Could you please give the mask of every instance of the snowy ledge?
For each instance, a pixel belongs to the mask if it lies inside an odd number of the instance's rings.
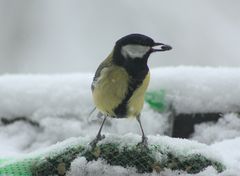
[[[81,174],[86,176],[92,172],[97,173],[103,173],[103,167],[118,167],[118,174],[129,172],[133,172],[141,174],[148,173],[157,173],[162,172],[166,169],[184,171],[187,173],[198,173],[209,167],[215,168],[216,172],[222,172],[225,168],[221,161],[220,157],[206,145],[182,139],[177,139],[160,136],[148,136],[149,140],[149,148],[143,148],[136,145],[141,139],[141,137],[137,135],[129,134],[122,136],[108,134],[105,139],[98,143],[96,148],[92,149],[88,144],[93,138],[92,137],[78,138],[72,138],[43,150],[29,154],[26,157],[15,160],[11,160],[0,163],[0,174],[10,176],[12,175],[17,176],[23,174],[26,176],[45,175],[62,175],[66,174],[74,176]],[[94,162],[98,162],[99,167],[88,170],[87,167]]]
[[[80,73],[78,74],[52,75],[4,75],[0,76],[0,117],[12,118],[13,117],[27,117],[36,120],[44,116],[51,115],[65,116],[69,114],[73,116],[86,116],[91,110],[93,106],[90,86],[93,78],[93,74],[88,74]],[[240,85],[240,68],[220,68],[198,67],[183,67],[156,68],[151,70],[151,80],[148,92],[165,92],[162,98],[165,103],[173,105],[177,113],[217,113],[240,112],[240,99],[239,95]]]
[[[240,68],[233,68],[211,67],[194,67],[181,66],[177,67],[159,68],[151,70],[151,82],[148,91],[163,91],[165,94],[165,98],[168,104],[172,104],[177,113],[189,114],[190,113],[219,113],[240,112],[240,99],[239,95],[240,85]]]

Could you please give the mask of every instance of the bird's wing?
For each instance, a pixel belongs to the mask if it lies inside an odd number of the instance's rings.
[[[93,91],[95,87],[95,85],[97,81],[101,74],[101,72],[104,68],[112,66],[112,53],[110,53],[110,55],[100,64],[95,73],[92,84],[91,85],[91,90]]]

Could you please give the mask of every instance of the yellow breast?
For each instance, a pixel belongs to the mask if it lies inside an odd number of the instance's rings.
[[[93,99],[96,106],[103,114],[106,114],[110,116],[114,116],[115,115],[113,111],[119,105],[126,94],[128,89],[128,85],[129,77],[125,69],[121,67],[117,66],[113,66],[104,68],[103,69],[99,78],[98,79],[93,92]]]
[[[129,117],[135,117],[139,115],[143,107],[144,101],[144,96],[147,88],[149,84],[150,78],[150,74],[148,71],[148,73],[143,81],[143,82],[134,92],[132,96],[128,102],[128,109],[127,113]]]

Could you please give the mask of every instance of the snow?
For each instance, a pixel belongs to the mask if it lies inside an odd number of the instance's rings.
[[[74,116],[85,115],[89,112],[93,106],[91,96],[90,86],[94,74],[79,74],[75,74],[61,75],[5,75],[0,77],[0,116],[5,117],[23,116],[40,118],[40,116],[45,116],[46,114],[63,115],[69,114]],[[173,104],[177,112],[182,113],[219,112],[238,112],[240,104],[239,90],[240,86],[240,69],[236,68],[185,67],[186,66],[161,68],[151,70],[151,78],[149,90],[165,90],[166,94],[166,98],[168,102]]]
[[[116,176],[192,176],[192,174],[187,174],[186,172],[178,171],[173,171],[169,169],[167,169],[159,173],[154,172],[150,174],[148,173],[136,173],[136,169],[132,168],[124,168],[120,166],[111,166],[104,161],[102,160],[87,162],[85,158],[83,157],[79,157],[72,162],[71,167],[71,171],[66,175],[69,176],[112,176],[113,174]],[[215,176],[219,175],[214,168],[210,167],[209,167],[205,169],[205,170],[198,174],[193,174],[196,176]]]
[[[34,127],[30,125],[23,122],[17,122],[11,125],[5,126],[0,126],[0,140],[7,146],[14,146],[18,152],[30,152],[40,148],[44,148],[59,141],[62,141],[70,137],[84,136],[89,135],[94,136],[96,135],[102,121],[102,119],[95,119],[91,121],[86,117],[69,117],[55,116],[51,116],[41,117],[39,121],[40,125],[40,128]],[[166,118],[161,118],[161,115],[146,107],[148,109],[142,115],[142,123],[144,124],[145,134],[156,134],[158,133],[163,134],[167,127]],[[130,132],[132,132],[140,134],[140,129],[138,124],[135,119],[108,119],[105,124],[103,131],[104,132],[120,134],[124,134]],[[5,155],[6,150],[0,150],[0,155]],[[155,121],[161,122],[159,123],[151,123]],[[21,129],[21,132],[18,130]],[[150,115],[149,117],[146,115]]]
[[[71,74],[69,75],[5,75],[0,77],[0,116],[5,117],[19,117],[23,116],[32,117],[36,116],[39,118],[48,114],[56,114],[60,115],[68,113],[74,114],[85,113],[89,111],[89,105],[91,105],[91,96],[90,87],[92,76],[92,74]]]
[[[95,136],[103,119],[95,118],[96,112],[89,117],[88,116],[93,107],[90,86],[92,80],[93,74],[87,73],[74,73],[76,74],[60,75],[6,75],[0,76],[0,117],[11,119],[15,117],[26,117],[39,123],[41,127],[35,127],[23,121],[19,121],[5,127],[0,121],[0,153],[1,157],[17,156],[38,150],[44,150],[48,147],[58,142],[63,141],[71,137],[88,136]],[[151,69],[151,78],[149,91],[165,90],[167,102],[172,104],[178,113],[224,112],[238,112],[240,104],[239,90],[240,86],[240,69],[236,68],[181,67]],[[196,176],[214,175],[238,175],[240,168],[240,153],[239,149],[240,141],[240,119],[237,114],[230,113],[228,114],[223,114],[223,118],[216,123],[204,123],[195,126],[195,132],[190,139],[209,145],[223,160],[227,165],[227,170],[220,174],[210,167]],[[168,114],[161,114],[152,110],[146,103],[141,118],[144,130],[147,135],[162,135],[167,133],[169,127],[167,118]],[[78,158],[72,164],[72,174],[77,173],[82,166],[90,175],[94,174],[94,170],[90,171],[92,167],[102,168],[102,175],[111,175],[112,172],[124,175],[137,175],[131,168],[112,167],[101,161],[86,163],[83,158]],[[118,134],[122,135],[128,133],[141,134],[137,121],[133,119],[107,119],[102,133]],[[164,176],[175,175],[179,175],[178,171],[165,170],[161,175]],[[181,145],[184,152],[192,151],[191,146],[187,145]],[[178,140],[174,145],[178,147],[182,140]],[[181,176],[187,176],[190,174],[180,173]],[[171,141],[169,137],[165,142]]]
[[[169,152],[173,154],[175,156],[185,156],[193,154],[200,154],[204,156],[209,159],[220,161],[221,161],[221,157],[215,155],[213,151],[210,150],[207,145],[199,143],[195,141],[191,141],[186,139],[181,139],[171,138],[167,136],[154,135],[148,135],[148,144],[151,145],[159,145],[161,150],[162,151],[166,153]],[[119,144],[119,148],[123,146],[130,145],[134,145],[138,144],[141,140],[141,136],[135,134],[129,133],[128,134],[122,135],[120,136],[116,134],[114,135],[107,135],[106,134],[107,138],[99,142],[99,144],[110,143],[115,143]]]
[[[198,140],[196,141],[203,142],[209,144],[211,144],[222,141],[228,139],[232,139],[240,136],[240,119],[238,115],[236,114],[230,113],[232,114],[227,114],[222,117],[224,118],[219,119],[217,123],[210,122],[198,124],[199,125],[195,125],[194,133],[192,137],[193,140]]]
[[[200,154],[210,159],[220,161],[221,163],[221,156],[215,153],[214,149],[206,145],[184,139],[176,139],[165,136],[155,135],[157,136],[148,136],[149,140],[149,145],[159,145],[161,148],[162,154],[170,152],[175,156],[182,157],[187,156],[193,154]],[[87,162],[84,157],[79,157],[73,161],[71,165],[71,169],[68,174],[68,176],[92,176],[97,175],[102,176],[106,175],[109,176],[113,174],[117,176],[127,175],[145,176],[152,175],[152,176],[160,174],[155,172],[151,174],[143,173],[144,174],[136,173],[136,168],[124,168],[120,166],[111,166],[103,160],[99,159],[96,161]],[[107,135],[106,139],[105,139],[98,144],[107,143],[118,143],[120,148],[127,145],[135,145],[141,140],[140,136],[132,134],[127,134],[123,136],[115,135]],[[184,172],[178,171],[170,171],[168,168],[159,175],[166,176],[179,175],[179,172],[183,176],[191,175]],[[209,167],[200,174],[194,174],[197,175],[203,175],[208,174],[219,175],[213,167]],[[162,156],[159,156],[160,161]]]
[[[227,140],[225,140],[221,142],[211,145],[211,146],[216,152],[217,153],[221,153],[221,155],[226,164],[230,171],[234,171],[235,170],[239,172],[240,170],[240,154],[239,150],[240,144],[240,137],[238,137],[233,139]]]
[[[176,139],[165,136],[154,135],[154,136],[149,135],[149,146],[157,145],[161,148],[157,148],[162,152],[157,152],[154,154],[154,149],[152,154],[156,156],[155,157],[156,161],[160,161],[166,159],[168,153],[170,153],[174,156],[178,158],[183,159],[188,156],[195,154],[199,154],[211,160],[222,162],[221,156],[215,153],[214,149],[204,144],[199,143],[194,141],[190,141],[185,139]],[[136,174],[136,168],[131,167],[125,168],[118,166],[111,166],[101,159],[94,161],[87,162],[85,158],[81,157],[77,157],[71,164],[71,169],[68,171],[68,175],[72,175],[72,176],[81,174],[85,176],[94,175],[110,175],[116,172],[117,175],[148,175],[146,174]],[[64,141],[51,146],[45,149],[40,150],[27,154],[18,157],[17,161],[28,160],[30,165],[32,161],[40,163],[44,162],[46,157],[53,156],[58,155],[64,151],[80,146],[88,147],[89,142],[94,138],[86,135],[86,137],[70,138]],[[113,143],[118,144],[119,151],[120,150],[127,146],[127,147],[136,146],[141,139],[141,136],[136,134],[129,133],[124,135],[110,134],[106,134],[106,138],[99,142],[99,145],[104,144]],[[9,160],[9,161],[0,165],[2,167],[6,166],[15,162],[17,160]],[[172,172],[166,169],[163,173],[177,173],[176,171]],[[210,168],[211,172],[216,169],[209,167],[207,170]]]
[[[166,98],[168,102],[173,104],[175,108],[177,113],[194,113],[221,112],[225,113],[230,112],[238,112],[240,108],[240,99],[239,95],[240,83],[240,68],[226,68],[196,67],[192,67],[180,66],[175,68],[160,68],[152,70],[152,77],[150,86],[149,90],[162,89],[166,91]]]
[[[6,75],[0,77],[0,117],[10,118],[17,117],[27,117],[32,120],[36,121],[40,124],[40,128],[36,128],[23,122],[17,122],[9,126],[0,126],[0,140],[7,145],[15,146],[16,150],[20,152],[28,152],[33,151],[39,148],[43,148],[62,140],[72,137],[90,135],[96,135],[96,134],[103,119],[96,119],[94,114],[89,118],[89,113],[94,107],[92,103],[90,86],[93,74],[72,74],[68,75]],[[146,134],[164,133],[168,129],[167,118],[160,118],[163,116],[146,106],[144,112],[142,114],[142,122],[144,126]],[[133,119],[109,119],[105,125],[104,131],[114,133],[123,134],[130,132],[140,133],[140,130],[137,121]],[[151,123],[154,121],[158,121],[162,123]],[[1,150],[0,154],[7,153]],[[11,153],[15,154],[14,149]],[[18,132],[21,127],[21,133]]]

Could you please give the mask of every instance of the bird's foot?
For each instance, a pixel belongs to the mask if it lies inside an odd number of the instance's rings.
[[[148,138],[146,136],[142,136],[142,141],[136,145],[140,147],[147,148],[148,146]]]
[[[95,148],[97,143],[106,137],[105,136],[105,135],[98,134],[94,140],[90,142],[90,146],[93,148]]]

